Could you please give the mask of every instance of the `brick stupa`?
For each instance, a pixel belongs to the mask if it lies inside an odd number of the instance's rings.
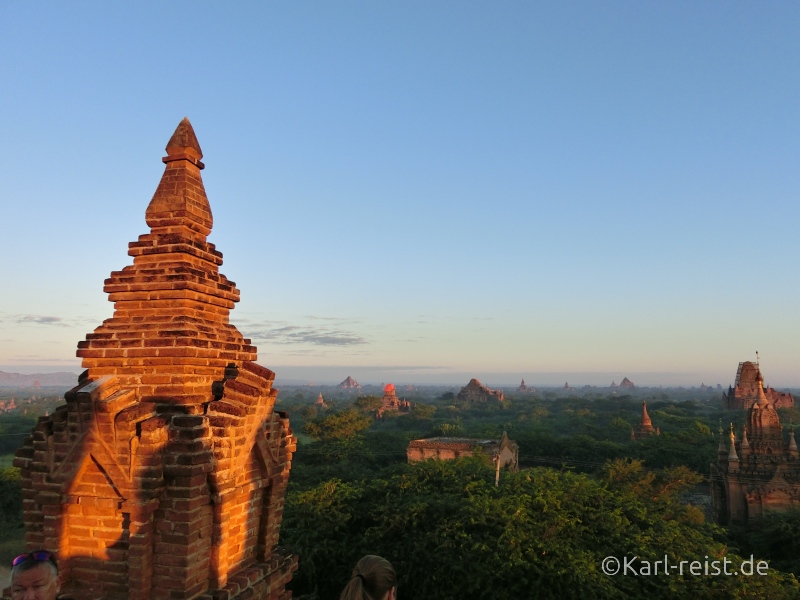
[[[112,274],[104,285],[115,313],[78,345],[85,371],[53,416],[42,418],[14,462],[22,471],[27,549],[47,548],[58,552],[65,592],[75,599],[256,599],[283,600],[292,596],[285,588],[296,565],[296,558],[277,547],[285,490],[295,443],[286,415],[273,410],[278,390],[271,389],[275,373],[256,364],[256,349],[228,320],[240,291],[218,271],[223,257],[207,239],[213,219],[200,174],[202,154],[190,122],[184,118],[167,144],[164,174],[145,215],[150,231],[128,246],[134,264]]]

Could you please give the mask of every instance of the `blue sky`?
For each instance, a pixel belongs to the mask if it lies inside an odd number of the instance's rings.
[[[0,3],[0,202],[4,219],[0,267],[5,285],[0,310],[0,369],[80,369],[73,352],[78,341],[112,313],[101,286],[108,273],[128,265],[127,243],[146,231],[144,212],[161,175],[163,147],[182,116],[190,117],[205,154],[203,176],[216,221],[211,239],[225,255],[223,271],[243,292],[232,320],[259,345],[259,363],[299,379],[339,381],[349,374],[366,381],[457,382],[469,374],[500,383],[526,378],[535,382],[604,384],[627,375],[639,384],[732,383],[737,363],[759,351],[769,384],[800,386],[798,193],[800,189],[800,6],[796,3],[685,2],[543,3],[518,2],[154,3]]]

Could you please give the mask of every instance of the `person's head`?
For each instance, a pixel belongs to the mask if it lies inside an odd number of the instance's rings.
[[[340,600],[396,600],[396,575],[393,567],[386,559],[373,555],[367,555],[360,559],[351,574],[351,578],[340,596]]]
[[[44,550],[38,550],[20,555],[12,561],[11,580],[11,594],[12,600],[55,600],[60,591],[58,567],[55,557],[51,552]]]

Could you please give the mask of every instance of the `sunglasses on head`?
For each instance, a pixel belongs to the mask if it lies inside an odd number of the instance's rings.
[[[12,563],[12,567],[15,567],[27,561],[41,562],[52,561],[55,565],[55,557],[53,553],[45,550],[40,550],[22,554],[13,559]]]

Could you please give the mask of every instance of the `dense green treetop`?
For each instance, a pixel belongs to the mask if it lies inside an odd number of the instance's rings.
[[[477,460],[463,459],[458,461],[431,461],[398,467],[386,478],[346,482],[335,479],[289,495],[281,539],[302,557],[294,585],[296,595],[315,594],[321,599],[336,598],[356,560],[363,554],[376,553],[392,561],[399,575],[399,597],[419,600],[549,598],[696,598],[796,598],[800,593],[795,577],[771,570],[767,577],[720,577],[604,575],[600,564],[605,556],[635,556],[650,561],[668,556],[670,563],[712,557],[742,561],[715,538],[720,531],[704,522],[701,512],[680,502],[681,493],[698,482],[698,476],[685,468],[652,472],[637,461],[613,461],[597,477],[537,467],[502,477],[500,487],[494,487],[493,472]]]

